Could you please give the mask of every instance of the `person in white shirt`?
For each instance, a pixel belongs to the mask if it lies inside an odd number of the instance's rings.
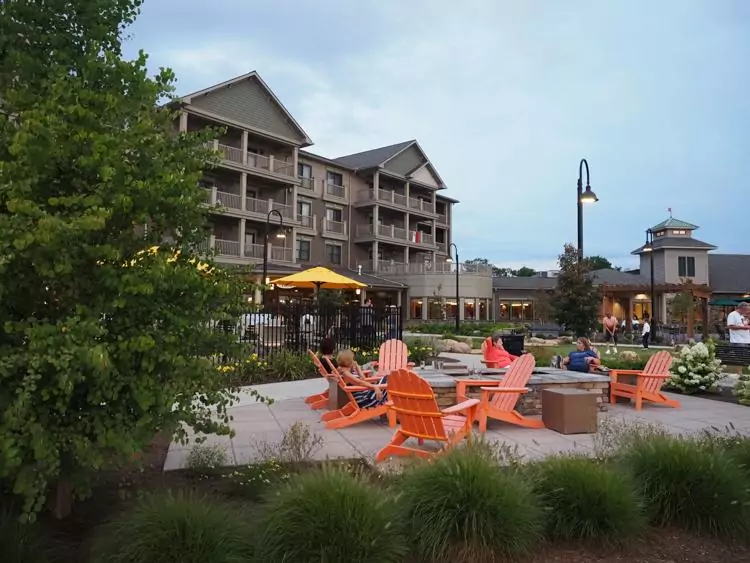
[[[727,328],[729,332],[730,339],[730,343],[735,344],[750,344],[750,326],[746,318],[750,313],[750,303],[743,302],[738,305],[736,309],[727,316]]]
[[[650,333],[650,327],[649,316],[646,312],[643,316],[642,335],[642,344],[644,349],[649,349]]]

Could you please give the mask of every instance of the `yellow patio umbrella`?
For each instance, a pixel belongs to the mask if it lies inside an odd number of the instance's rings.
[[[276,285],[289,286],[297,288],[330,289],[355,289],[366,288],[367,284],[355,280],[342,275],[323,267],[314,267],[307,270],[276,279],[272,283]]]

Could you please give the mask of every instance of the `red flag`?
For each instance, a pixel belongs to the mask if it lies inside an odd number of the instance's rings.
[[[668,208],[668,212],[670,215],[671,217],[672,212],[672,208],[670,208],[672,207]]]

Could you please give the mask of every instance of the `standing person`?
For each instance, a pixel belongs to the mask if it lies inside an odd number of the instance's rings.
[[[634,314],[633,316],[632,323],[632,330],[634,331],[638,331],[640,323],[639,319],[638,319],[637,315]]]
[[[614,353],[617,353],[617,332],[618,328],[617,319],[610,312],[606,312],[602,323],[603,325],[605,336],[605,341],[607,344],[606,354],[610,354],[610,344],[614,345],[613,346]]]
[[[644,349],[648,349],[649,347],[651,327],[650,326],[650,318],[648,313],[644,313],[643,319],[642,334],[642,344]]]
[[[750,344],[750,324],[748,323],[747,316],[750,315],[750,304],[746,302],[738,303],[736,308],[727,317],[727,328],[729,332],[730,343],[747,345]]]

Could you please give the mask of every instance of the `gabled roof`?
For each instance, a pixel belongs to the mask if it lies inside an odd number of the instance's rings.
[[[654,249],[683,249],[706,250],[713,250],[717,248],[716,246],[704,242],[697,239],[686,237],[667,237],[655,237],[652,245]],[[630,253],[637,255],[643,253],[644,244]]]
[[[377,168],[416,142],[415,140],[412,140],[348,155],[332,159],[336,162],[344,166],[359,170],[360,169]]]
[[[601,269],[591,271],[590,274],[594,279],[596,284],[611,285],[609,286],[625,285],[650,284],[650,280],[640,274],[636,274],[610,269]]]
[[[714,292],[722,293],[743,294],[750,291],[750,255],[742,254],[708,254],[709,278],[709,282],[711,287]]]
[[[180,97],[179,100],[185,103],[190,103],[192,98],[205,95],[221,89],[226,88],[243,81],[252,79],[256,80],[267,93],[273,102],[277,104],[289,121],[305,140],[305,144],[309,145],[313,144],[310,138],[301,126],[283,104],[280,100],[255,70],[212,86],[206,88]]]
[[[690,230],[695,230],[699,228],[698,226],[689,223],[672,217],[670,216],[667,220],[663,221],[650,229],[653,231],[662,230],[668,228]]]

